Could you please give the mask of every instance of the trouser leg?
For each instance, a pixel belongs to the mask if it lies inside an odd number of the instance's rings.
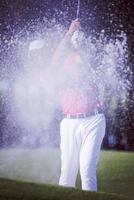
[[[84,190],[97,191],[96,169],[96,168],[99,156],[101,145],[105,132],[105,118],[103,114],[99,114],[95,116],[94,116],[88,121],[83,124],[82,132],[83,136],[82,145],[80,153],[80,171],[82,183],[82,189]]]
[[[78,171],[79,165],[79,150],[76,142],[75,133],[77,125],[77,122],[75,123],[74,119],[64,119],[61,123],[60,127],[61,141],[61,146],[60,144],[61,152],[61,173],[59,183],[59,185],[69,186],[74,187]]]

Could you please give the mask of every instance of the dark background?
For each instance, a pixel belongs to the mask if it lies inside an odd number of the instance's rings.
[[[103,145],[104,148],[112,148],[122,150],[134,150],[134,99],[133,95],[134,85],[134,19],[134,1],[130,0],[81,0],[80,18],[82,27],[85,33],[95,35],[97,38],[102,30],[105,30],[105,34],[110,38],[114,38],[123,31],[127,34],[128,52],[128,64],[133,74],[131,76],[128,72],[127,77],[131,83],[129,90],[127,101],[127,109],[123,109],[120,105],[120,101],[116,113],[116,119],[113,125],[112,118],[108,112],[108,109],[105,113],[107,117],[107,133]],[[44,17],[48,19],[56,18],[56,23],[59,23],[68,26],[71,20],[76,18],[77,0],[58,0],[15,0],[0,0],[0,61],[3,64],[3,58],[10,52],[13,57],[12,52],[17,51],[17,45],[13,44],[9,45],[8,43],[17,33],[21,38],[24,33],[27,37],[31,34],[33,34],[34,27],[36,27],[38,21],[43,22]],[[3,132],[6,128],[6,112],[8,109],[8,105],[5,104],[6,94],[4,97],[0,94],[1,95],[0,102],[0,147],[4,146],[4,143],[8,143],[7,141],[13,141],[16,136],[12,134],[8,134],[7,140],[3,140]],[[108,143],[108,133],[113,131],[117,138],[116,145],[110,146]],[[14,69],[5,63],[5,66],[1,65],[1,72],[5,70],[10,71],[10,77]],[[17,57],[14,64],[20,67],[21,63],[17,63]],[[18,127],[12,127],[11,131],[16,130]],[[6,78],[8,79],[9,74],[7,73]],[[28,26],[31,22],[33,26]],[[49,26],[49,24],[45,24],[45,26]],[[1,73],[0,78],[2,78],[2,73]]]

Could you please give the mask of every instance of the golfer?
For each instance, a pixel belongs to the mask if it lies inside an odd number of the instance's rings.
[[[102,141],[105,133],[105,118],[104,114],[98,112],[99,107],[99,103],[97,95],[97,88],[95,84],[92,80],[92,76],[84,55],[84,52],[82,52],[82,44],[84,37],[83,33],[76,32],[80,29],[80,23],[78,19],[71,22],[71,24],[67,32],[58,47],[53,58],[52,65],[61,66],[61,67],[66,78],[63,82],[63,84],[60,88],[59,96],[60,102],[62,109],[64,118],[61,122],[60,126],[61,146],[60,144],[61,152],[61,172],[60,176],[59,185],[73,187],[75,187],[76,178],[77,176],[78,170],[80,170],[81,181],[83,190],[97,191],[96,169],[99,157],[100,150]]]

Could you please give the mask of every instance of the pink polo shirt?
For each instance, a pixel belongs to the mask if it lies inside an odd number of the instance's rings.
[[[99,103],[97,99],[96,91],[96,87],[95,86],[88,83],[88,81],[86,81],[88,75],[83,62],[80,56],[77,52],[72,52],[66,59],[63,66],[64,70],[65,75],[66,73],[67,79],[67,83],[64,87],[64,89],[61,89],[59,97],[60,97],[60,101],[62,109],[64,114],[71,114],[86,113],[91,112],[97,109]]]

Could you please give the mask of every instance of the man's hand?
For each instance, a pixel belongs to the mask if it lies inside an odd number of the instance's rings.
[[[79,29],[80,25],[79,19],[74,19],[76,20],[73,20],[69,28],[68,33],[72,35],[73,35],[73,33]]]
[[[71,40],[73,33],[79,29],[80,25],[79,19],[74,19],[76,20],[73,20],[69,28],[69,29],[62,40],[59,44],[56,50],[52,59],[51,66],[59,66],[64,57],[65,57],[66,53],[65,53],[67,50],[67,45]]]

